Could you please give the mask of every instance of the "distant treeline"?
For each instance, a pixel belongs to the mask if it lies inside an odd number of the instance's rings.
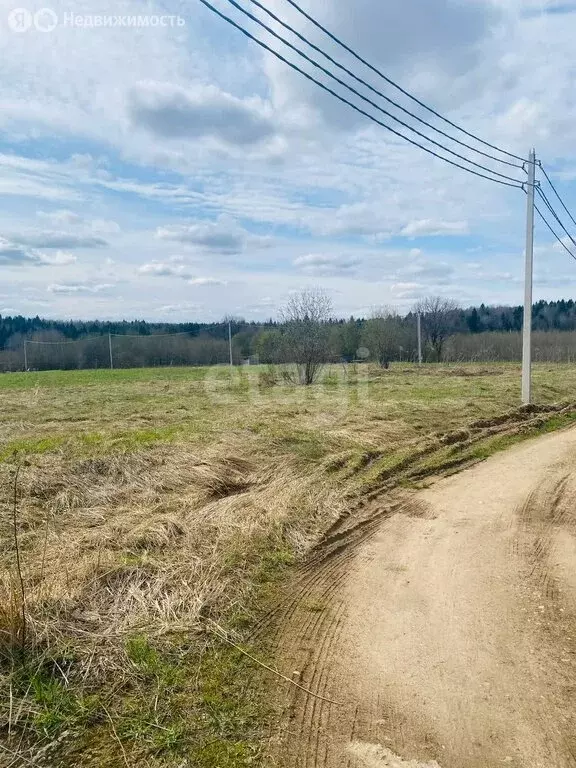
[[[52,332],[49,338],[54,338],[56,333],[62,341],[73,341],[88,337],[115,335],[140,336],[148,336],[162,334],[186,333],[193,337],[203,334],[224,340],[228,338],[228,321],[208,324],[204,323],[152,323],[144,321],[64,321],[43,319],[38,316],[31,318],[20,316],[0,316],[0,349],[14,349],[22,346],[24,339],[48,338],[47,332]],[[256,329],[275,324],[271,321],[262,323],[252,323],[234,319],[232,325],[234,332],[248,328]]]
[[[40,332],[54,331],[60,334],[63,340],[77,340],[87,336],[106,335],[110,333],[117,335],[148,335],[186,332],[193,336],[204,334],[217,338],[226,339],[228,332],[228,321],[217,323],[152,323],[144,321],[64,321],[43,319],[39,317],[0,316],[0,349],[12,348],[21,346],[24,338],[31,338]],[[475,333],[494,331],[521,331],[523,316],[523,306],[490,306],[482,304],[478,306],[455,311],[453,315],[453,331]],[[576,330],[576,302],[572,299],[556,301],[540,301],[533,305],[533,328],[540,331],[557,330]],[[260,323],[247,322],[235,318],[232,322],[234,332],[245,331],[254,334],[262,327],[273,327],[277,325],[273,320]],[[337,321],[337,325],[343,322],[365,323],[364,319],[351,318],[350,321]]]
[[[150,366],[223,364],[229,362],[228,320],[217,323],[152,323],[144,322],[61,321],[32,318],[0,316],[0,370],[23,370],[25,340],[28,368],[37,370],[109,367],[111,363],[109,333],[111,338],[113,366],[126,368]],[[523,307],[482,306],[444,311],[441,319],[423,317],[425,360],[520,360]],[[417,356],[416,315],[411,312],[403,318],[392,313],[374,318],[353,318],[329,321],[325,338],[329,360],[373,359],[381,363],[415,360]],[[576,361],[576,304],[572,299],[553,302],[539,301],[533,307],[534,358],[543,361]],[[235,319],[231,321],[234,363],[249,359],[266,364],[288,362],[290,353],[284,342],[284,325],[272,320],[260,323]],[[433,320],[444,326],[445,344],[434,347],[432,329]]]

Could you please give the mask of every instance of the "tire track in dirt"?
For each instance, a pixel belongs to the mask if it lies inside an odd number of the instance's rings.
[[[528,442],[422,492],[396,494],[362,509],[359,519],[345,518],[334,526],[291,588],[290,597],[259,627],[260,632],[273,630],[280,668],[298,671],[298,683],[339,704],[330,704],[290,686],[281,694],[285,736],[276,737],[276,763],[284,768],[426,768],[439,765],[443,768],[574,768],[576,764],[576,582],[569,574],[576,570],[576,518],[571,501],[576,491],[576,429]]]
[[[324,643],[320,648],[316,668],[310,682],[311,686],[319,691],[320,695],[326,698],[328,694],[329,680],[329,674],[339,643],[340,637],[344,628],[342,617],[344,606],[340,605],[332,625],[333,634],[329,643]],[[304,715],[302,722],[307,722],[308,740],[307,757],[311,759],[304,765],[316,765],[320,752],[321,743],[329,725],[331,708],[335,706],[319,699],[314,699],[308,716]],[[326,750],[326,745],[324,741],[324,754]]]
[[[547,599],[552,601],[558,597],[558,580],[549,569],[549,562],[553,554],[554,531],[566,521],[570,515],[569,506],[565,504],[566,489],[571,475],[564,476],[545,480],[542,485],[531,493],[519,510],[519,527],[518,534],[515,538],[515,552],[524,556],[529,566],[528,576]]]
[[[561,559],[561,544],[567,533],[576,545],[576,510],[573,502],[576,492],[576,471],[557,478],[548,478],[529,497],[521,509],[519,524],[524,554],[529,570],[528,574],[535,590],[534,595],[544,603],[538,607],[542,614],[538,621],[539,628],[548,645],[562,645],[566,654],[573,659],[576,655],[576,641],[574,637],[576,610],[576,594],[564,588],[562,575],[557,568]],[[559,710],[564,709],[564,718],[573,724],[565,739],[566,749],[572,760],[572,764],[576,765],[576,717],[573,710],[567,711],[562,697],[556,692],[556,702]],[[573,662],[573,667],[572,683],[565,686],[569,697],[576,703],[576,662]],[[560,681],[559,690],[563,687],[560,670],[555,670]],[[572,560],[569,564],[573,571],[575,564]]]
[[[338,701],[338,706],[308,696],[297,690],[289,691],[284,706],[284,712],[298,712],[296,718],[299,725],[298,750],[293,753],[290,747],[281,764],[301,768],[311,768],[329,763],[332,747],[329,737],[332,713],[338,713],[347,702],[341,701],[341,692],[333,687],[331,678],[337,655],[341,652],[341,637],[346,628],[343,619],[346,609],[342,596],[343,587],[357,556],[357,549],[379,527],[385,527],[390,517],[423,518],[429,515],[426,506],[409,498],[397,499],[384,509],[380,508],[375,516],[365,521],[365,525],[353,526],[330,541],[315,557],[299,585],[298,593],[287,606],[283,626],[287,624],[297,629],[278,639],[278,645],[282,647],[283,666],[300,670],[299,682],[320,696]],[[362,708],[357,707],[349,726],[352,741],[358,725],[357,720]],[[310,606],[320,605],[321,616],[310,615]],[[294,665],[286,664],[287,660],[294,660]]]

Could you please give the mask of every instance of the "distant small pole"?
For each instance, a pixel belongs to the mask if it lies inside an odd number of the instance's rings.
[[[108,334],[109,346],[110,370],[114,368],[113,357],[112,341],[112,337],[111,333]]]
[[[230,362],[230,366],[233,367],[234,365],[233,358],[232,337],[231,321],[229,321],[228,326],[229,344]]]
[[[419,311],[417,314],[417,324],[418,346],[418,362],[421,366],[423,361],[422,354],[422,336],[421,315]]]
[[[27,342],[28,341],[24,340],[24,371],[27,372],[28,370],[27,350]]]

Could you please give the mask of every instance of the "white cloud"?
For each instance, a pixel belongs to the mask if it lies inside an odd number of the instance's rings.
[[[173,257],[165,262],[159,262],[157,261],[145,264],[138,268],[138,274],[143,276],[158,277],[169,277],[178,278],[186,281],[189,285],[199,287],[222,286],[226,285],[225,281],[212,277],[193,277],[187,266],[181,263],[179,257]]]
[[[121,226],[116,222],[111,220],[101,219],[93,219],[88,225],[95,234],[100,234],[105,235],[121,233]]]
[[[0,264],[15,266],[64,266],[76,262],[76,257],[72,254],[59,250],[55,253],[45,254],[35,249],[24,246],[22,243],[15,243],[4,238],[0,237]]]
[[[50,293],[59,294],[96,294],[105,292],[115,287],[114,284],[110,284],[104,283],[100,284],[96,283],[54,283],[49,285],[47,289]]]
[[[345,0],[332,0],[331,4],[315,2],[310,11],[333,32],[390,76],[402,80],[405,86],[413,87],[423,97],[437,97],[447,83],[478,66],[482,60],[482,47],[503,15],[493,4],[471,0],[464,3],[441,0],[409,0],[401,4],[360,0],[351,4]],[[273,102],[276,108],[300,115],[302,122],[315,127],[317,120],[349,130],[357,128],[365,119],[351,111],[273,58],[265,57],[265,66],[272,85]],[[316,43],[330,48],[330,52],[348,64],[356,64],[338,48],[330,45],[326,38],[318,33],[296,12],[288,8],[282,0],[272,0],[269,4],[279,15],[290,20],[297,28],[313,37]],[[374,80],[378,87],[382,81]]]
[[[82,217],[78,214],[66,209],[57,210],[49,212],[41,211],[37,211],[37,215],[38,217],[48,221],[55,226],[76,226],[82,223]]]
[[[257,98],[240,99],[220,90],[213,85],[188,89],[169,83],[150,82],[137,84],[129,94],[129,113],[133,124],[148,131],[158,138],[195,140],[208,137],[227,144],[242,146],[254,144],[270,138],[274,132],[273,124],[262,101]]]
[[[429,236],[464,235],[468,233],[469,229],[468,223],[464,221],[458,221],[454,222],[446,221],[440,221],[428,219],[416,220],[411,221],[402,229],[401,234],[408,237],[425,236]]]
[[[49,265],[60,266],[64,266],[73,264],[77,262],[77,257],[73,254],[69,252],[59,250],[54,253],[41,255],[42,262]]]
[[[177,225],[162,227],[157,230],[157,238],[192,245],[204,250],[222,254],[235,254],[244,250],[246,243],[246,234],[233,225],[221,222],[208,222],[186,225]]]
[[[34,264],[38,264],[42,263],[41,255],[34,251],[26,248],[21,245],[12,243],[0,237],[0,264],[19,265]]]
[[[37,216],[42,219],[47,221],[54,227],[58,228],[59,231],[70,230],[76,230],[75,235],[80,231],[97,235],[115,234],[121,231],[121,229],[117,222],[110,220],[95,218],[97,219],[88,219],[73,211],[66,209],[51,211],[37,211]]]
[[[559,252],[565,253],[564,246],[576,255],[576,246],[574,246],[573,239],[568,236],[564,236],[560,238],[561,242],[555,241],[552,247]]]
[[[360,263],[360,259],[356,256],[336,254],[310,254],[298,257],[293,262],[296,267],[307,274],[322,276],[324,275],[345,274],[353,274],[357,269]]]
[[[98,248],[106,247],[108,245],[107,241],[100,237],[80,235],[66,232],[38,232],[40,233],[20,234],[11,235],[11,239],[15,242],[37,248],[53,249]]]
[[[428,260],[421,259],[407,266],[399,271],[403,276],[412,276],[421,280],[427,279],[432,284],[441,282],[448,283],[454,274],[454,267],[444,262],[435,262]]]
[[[188,280],[188,284],[195,286],[203,287],[218,286],[222,286],[226,285],[226,282],[215,278],[209,277],[199,277]]]
[[[155,277],[177,277],[185,279],[190,279],[190,274],[184,266],[172,263],[164,262],[152,262],[143,265],[138,268],[138,274],[143,275],[147,275]]]
[[[182,303],[162,306],[157,310],[161,314],[165,313],[168,314],[184,314],[190,312],[197,312],[202,310],[203,306],[200,304],[189,303]]]
[[[244,252],[248,247],[261,248],[271,246],[271,238],[252,235],[242,228],[232,219],[222,215],[217,221],[198,221],[188,224],[170,225],[158,228],[156,234],[157,239],[181,243],[209,253],[225,255],[234,255]]]
[[[412,282],[404,282],[400,283],[396,283],[391,286],[391,291],[395,299],[402,300],[416,300],[422,298],[426,293],[427,287],[423,284]]]
[[[213,277],[193,277],[185,264],[180,263],[180,257],[176,256],[164,262],[160,261],[155,261],[145,264],[138,268],[138,274],[151,277],[175,277],[185,281],[189,284],[200,288],[221,285],[226,285],[226,281]]]

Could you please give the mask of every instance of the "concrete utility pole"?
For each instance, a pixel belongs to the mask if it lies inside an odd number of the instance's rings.
[[[28,370],[27,350],[27,342],[28,341],[24,340],[24,371],[27,372]]]
[[[112,337],[111,333],[108,334],[109,346],[110,370],[114,368],[113,357],[112,341]]]
[[[232,336],[231,321],[229,321],[228,324],[229,345],[230,361],[230,365],[232,368],[234,364],[233,361],[233,355],[232,340]]]
[[[422,351],[422,333],[421,318],[421,314],[419,311],[417,314],[417,324],[418,346],[418,365],[422,365],[423,360]]]
[[[531,400],[532,337],[532,312],[533,290],[533,266],[534,244],[534,207],[536,159],[534,148],[530,153],[526,169],[528,173],[527,192],[527,216],[525,262],[525,291],[523,329],[522,385],[522,404],[529,404]]]

